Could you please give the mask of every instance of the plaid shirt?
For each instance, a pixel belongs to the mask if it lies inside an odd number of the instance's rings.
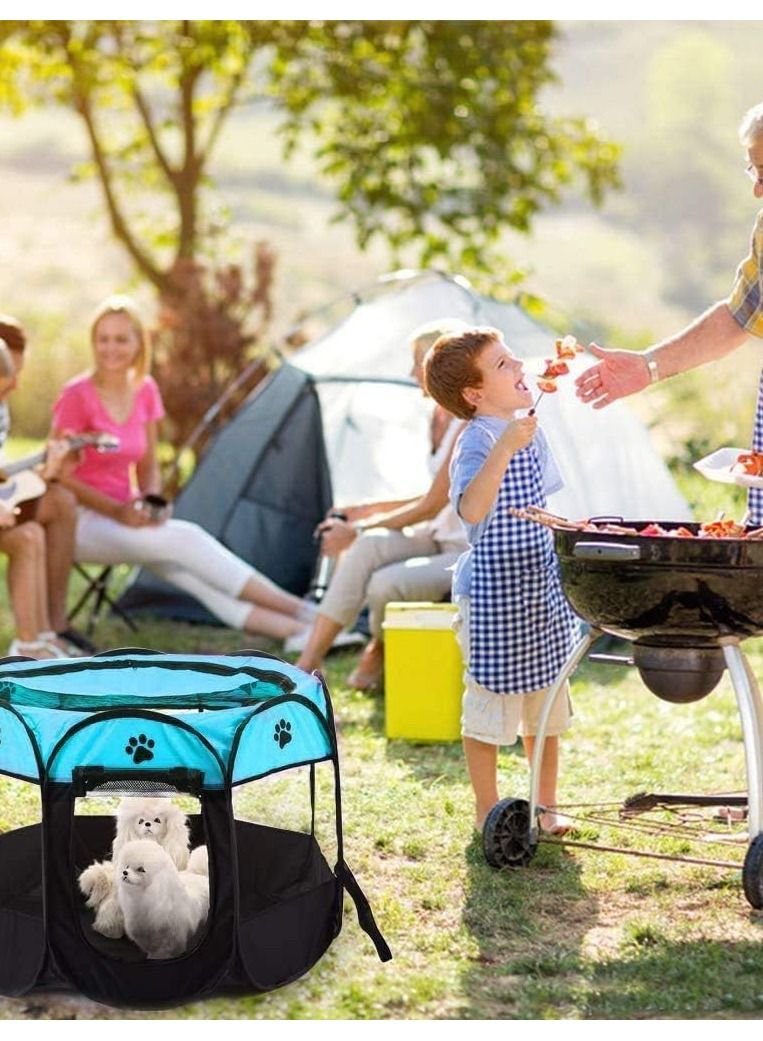
[[[732,292],[727,301],[728,306],[736,322],[754,336],[763,338],[763,209],[758,215],[753,229],[750,253],[737,268],[736,279]]]

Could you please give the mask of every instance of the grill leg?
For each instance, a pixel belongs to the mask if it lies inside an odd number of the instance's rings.
[[[719,639],[736,696],[742,726],[748,789],[748,816],[749,834],[751,841],[763,831],[763,703],[759,686],[746,657],[742,651],[737,637],[723,637]]]
[[[539,718],[530,772],[530,802],[529,813],[531,842],[538,842],[537,812],[540,777],[540,766],[543,755],[548,721],[559,693],[568,679],[573,674],[593,643],[601,636],[603,632],[592,628],[576,645],[565,662],[558,676],[546,694]]]

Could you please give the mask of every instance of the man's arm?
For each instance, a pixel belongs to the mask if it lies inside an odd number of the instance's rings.
[[[681,332],[641,352],[610,350],[592,344],[589,349],[600,359],[599,363],[586,369],[576,380],[577,394],[585,403],[592,404],[595,409],[602,408],[614,401],[640,391],[651,383],[702,365],[722,357],[736,349],[744,343],[749,334],[733,317],[726,302],[721,300]],[[654,368],[654,376],[650,370],[650,361]]]

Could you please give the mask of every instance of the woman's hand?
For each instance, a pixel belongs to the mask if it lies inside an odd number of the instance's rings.
[[[326,517],[327,520],[332,519],[337,513],[341,513],[349,522],[354,523],[370,515],[375,511],[374,504],[362,504],[356,505],[338,507],[332,506]]]
[[[644,353],[603,348],[592,342],[588,348],[595,356],[601,359],[599,363],[586,369],[575,381],[578,396],[584,403],[592,405],[594,409],[600,409],[618,399],[639,392],[650,384],[650,374]]]
[[[321,554],[332,557],[337,556],[351,545],[357,537],[358,533],[353,523],[336,518],[329,518],[321,523],[316,530],[321,539]]]
[[[45,461],[40,470],[40,476],[47,481],[60,477],[64,468],[67,458],[70,454],[70,446],[68,441],[64,439],[53,439],[47,442]]]
[[[138,528],[152,526],[156,526],[163,522],[154,520],[141,508],[141,498],[136,498],[120,505],[113,515],[116,521],[129,527]]]

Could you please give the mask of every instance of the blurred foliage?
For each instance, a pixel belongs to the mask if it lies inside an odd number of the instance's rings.
[[[7,21],[0,26],[0,105],[18,114],[28,104],[56,102],[77,112],[86,127],[92,157],[77,173],[99,178],[113,231],[143,276],[163,293],[179,260],[213,252],[226,218],[205,211],[203,190],[212,152],[228,115],[243,103],[267,98],[285,114],[282,129],[287,155],[305,134],[316,144],[319,170],[330,179],[340,202],[339,218],[353,221],[361,248],[378,236],[390,245],[395,261],[403,247],[415,242],[422,266],[440,262],[457,270],[488,272],[507,263],[494,246],[506,226],[527,233],[540,209],[560,201],[563,189],[579,179],[594,203],[616,184],[618,147],[602,138],[593,123],[581,117],[550,117],[539,104],[537,94],[555,78],[549,66],[555,31],[551,21],[464,22],[133,21]]]
[[[678,304],[691,308],[698,299],[706,301],[707,285],[721,273],[730,285],[731,274],[720,246],[727,238],[742,184],[738,166],[728,162],[727,147],[741,116],[731,86],[732,51],[705,31],[690,31],[660,48],[653,56],[646,71],[645,119],[628,161],[628,179],[640,201],[638,225],[660,241],[669,275],[665,295]]]
[[[504,252],[498,248],[501,233],[508,228],[527,233],[539,211],[561,201],[563,189],[580,179],[593,202],[600,203],[606,190],[618,184],[616,169],[619,147],[601,137],[594,123],[581,117],[552,117],[539,105],[538,94],[556,79],[549,64],[556,33],[552,23],[541,21],[364,22],[285,23],[278,28],[269,90],[288,114],[283,129],[288,153],[308,130],[318,138],[318,166],[334,185],[341,205],[338,217],[353,220],[361,248],[378,236],[390,246],[395,263],[412,242],[422,267],[436,263],[472,276],[476,273],[512,276]]]
[[[209,202],[209,164],[223,127],[235,108],[259,99],[281,111],[285,154],[290,155],[304,136],[315,146],[319,171],[329,179],[341,206],[337,218],[353,222],[361,249],[381,237],[397,261],[403,248],[415,248],[419,263],[487,274],[506,293],[513,293],[522,276],[498,246],[505,227],[527,233],[540,209],[559,202],[564,188],[581,179],[586,193],[596,204],[616,181],[617,146],[602,139],[594,125],[580,116],[552,118],[541,108],[536,95],[555,78],[548,65],[556,31],[545,21],[464,22],[190,21],[58,21],[0,22],[0,107],[17,115],[30,105],[55,103],[76,113],[86,133],[90,156],[74,174],[98,179],[112,231],[138,272],[158,293],[161,313],[158,360],[173,442],[178,448],[213,405],[222,387],[266,350],[275,257],[262,246],[250,269],[231,265],[225,254],[228,216]]]

